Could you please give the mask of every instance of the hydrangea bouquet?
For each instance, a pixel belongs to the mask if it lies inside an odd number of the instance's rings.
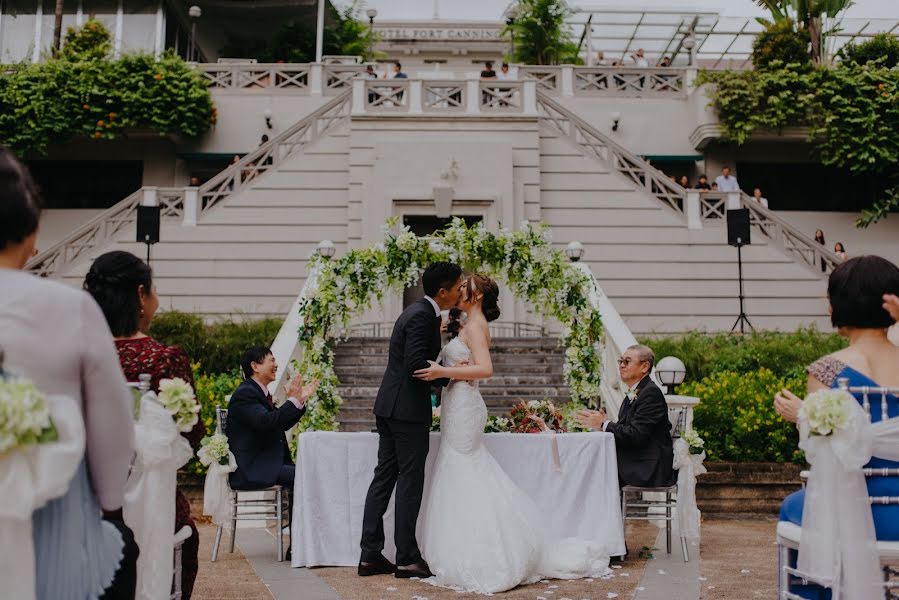
[[[806,396],[801,409],[805,413],[809,426],[810,435],[827,436],[839,429],[843,429],[849,424],[852,405],[856,402],[853,396],[843,390],[829,389],[821,389]]]
[[[201,464],[208,466],[214,463],[225,465],[229,464],[229,454],[230,450],[227,437],[223,434],[217,433],[211,436],[204,437],[201,442],[201,447],[197,454]]]
[[[194,391],[186,381],[180,378],[164,379],[160,380],[158,398],[161,404],[171,413],[180,432],[190,432],[199,420],[200,406],[196,399]]]
[[[681,436],[684,441],[688,444],[690,453],[696,455],[701,454],[704,450],[704,440],[695,430],[691,429]]]
[[[10,377],[12,378],[0,378],[0,454],[30,445],[55,441],[59,436],[52,421],[45,397],[29,379]]]

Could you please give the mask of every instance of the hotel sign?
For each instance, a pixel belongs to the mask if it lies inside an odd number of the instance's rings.
[[[379,28],[375,27],[377,32],[383,40],[395,41],[400,40],[431,41],[503,41],[500,28],[471,28],[457,27],[441,28],[409,27],[389,27]]]

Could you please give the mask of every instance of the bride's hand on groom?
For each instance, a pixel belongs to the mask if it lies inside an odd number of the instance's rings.
[[[428,381],[432,381],[438,379],[447,378],[446,369],[441,365],[433,361],[428,360],[429,366],[424,369],[420,369],[414,372],[414,377],[421,380]]]

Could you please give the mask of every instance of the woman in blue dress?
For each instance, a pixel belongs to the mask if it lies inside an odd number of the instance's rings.
[[[834,269],[829,279],[828,295],[832,325],[849,341],[848,347],[819,359],[808,367],[808,392],[837,387],[839,378],[847,378],[850,386],[899,387],[899,348],[888,341],[887,330],[895,321],[888,311],[887,296],[899,294],[899,267],[876,255],[852,258]],[[899,505],[872,505],[872,512],[877,539],[884,541],[899,541]],[[796,423],[802,399],[783,389],[775,398],[775,408],[782,417]],[[780,519],[801,525],[805,492],[801,490],[787,497],[782,506]],[[899,477],[866,477],[870,496],[899,496]],[[882,415],[881,395],[869,395],[871,422],[899,416],[899,397],[887,395],[887,415]],[[823,600],[831,598],[830,590],[811,585],[806,586],[794,585],[790,591],[808,599]],[[899,463],[874,457],[865,467],[878,468],[899,468]],[[863,403],[862,394],[856,394],[857,401]]]

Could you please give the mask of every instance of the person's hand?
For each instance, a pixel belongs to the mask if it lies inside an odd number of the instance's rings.
[[[582,426],[592,430],[602,430],[603,425],[607,419],[606,412],[602,409],[597,411],[593,410],[583,409],[577,412],[574,419]]]
[[[896,322],[899,322],[899,296],[891,294],[885,294],[883,297],[884,302],[883,307],[891,316]]]
[[[440,329],[441,333],[446,333],[449,320],[448,318],[443,318],[441,324]]]
[[[444,367],[433,361],[428,360],[429,366],[428,368],[416,370],[414,374],[415,378],[426,381],[431,381],[447,377]]]
[[[286,393],[289,398],[296,398],[300,404],[300,408],[305,405],[306,401],[316,392],[320,382],[319,380],[315,380],[308,384],[304,384],[303,378],[298,375],[292,379],[286,387]]]
[[[776,412],[784,419],[794,423],[798,422],[798,414],[802,404],[802,400],[797,396],[785,388],[784,388],[774,396],[774,404]]]

